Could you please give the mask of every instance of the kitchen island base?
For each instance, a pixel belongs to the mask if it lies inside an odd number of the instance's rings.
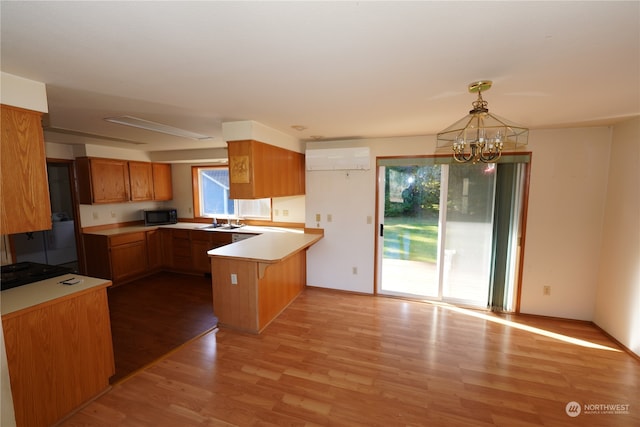
[[[252,260],[247,260],[212,257],[212,273],[214,313],[218,316],[220,326],[258,334],[287,307],[300,293],[306,285],[306,250],[301,250],[276,263],[264,263]]]

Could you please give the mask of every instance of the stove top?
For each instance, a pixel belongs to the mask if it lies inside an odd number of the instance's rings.
[[[22,262],[0,267],[1,276],[0,279],[0,290],[5,290],[17,287],[38,281],[60,276],[71,272],[73,270],[66,267],[42,264],[30,262]]]

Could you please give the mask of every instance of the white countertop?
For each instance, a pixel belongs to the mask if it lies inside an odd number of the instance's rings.
[[[0,292],[0,311],[3,316],[11,313],[64,297],[93,288],[103,286],[110,286],[112,281],[74,274],[66,274],[57,277],[40,281],[14,288],[6,290]],[[73,279],[74,278],[80,280],[78,284],[69,285],[61,284],[62,281]]]
[[[290,255],[312,245],[323,237],[323,234],[305,233],[303,229],[266,226],[256,226],[246,225],[239,228],[209,228],[210,224],[185,222],[180,222],[175,224],[152,226],[131,226],[94,231],[86,234],[112,235],[152,230],[160,228],[214,232],[245,234],[257,235],[249,239],[236,242],[208,251],[209,257],[220,257],[255,261],[265,263],[273,263],[278,262]]]
[[[278,227],[245,225],[241,227],[232,229],[219,227],[217,228],[209,228],[210,224],[202,223],[181,222],[174,224],[151,226],[137,225],[131,226],[112,228],[101,230],[83,232],[86,234],[90,234],[110,236],[113,235],[138,232],[144,232],[160,228],[190,230],[195,230],[211,232],[238,233],[253,234],[259,234],[271,232],[284,233],[303,233],[303,229],[297,229]]]
[[[291,232],[267,232],[257,236],[228,245],[213,249],[207,252],[210,257],[230,258],[268,263],[275,263],[280,261],[290,255],[306,248],[312,245],[322,238],[323,234],[315,234],[299,232],[295,233]]]

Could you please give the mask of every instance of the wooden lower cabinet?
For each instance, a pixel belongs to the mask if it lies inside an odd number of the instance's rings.
[[[52,425],[83,404],[109,388],[109,379],[115,371],[106,285],[31,308],[2,316],[8,367],[17,426],[36,427]]]
[[[115,285],[144,275],[148,272],[146,232],[135,232],[108,236],[93,234],[84,234],[84,240],[86,259],[87,275],[112,280]]]
[[[112,280],[115,282],[122,282],[128,278],[132,278],[140,276],[147,272],[147,250],[145,233],[142,232],[138,233],[134,233],[124,236],[111,237],[110,240]]]
[[[202,273],[210,273],[211,269],[211,262],[207,252],[212,249],[232,243],[232,235],[229,233],[200,231],[192,230],[190,233],[191,243],[192,267],[195,272]]]
[[[128,232],[120,234],[108,235],[86,233],[83,235],[86,257],[87,275],[112,280],[115,286],[164,269],[191,274],[204,274],[210,272],[211,266],[207,252],[212,249],[232,243],[232,233],[222,232],[210,232],[198,230],[170,229],[153,229],[148,231]]]
[[[172,270],[188,272],[192,270],[191,264],[192,266],[191,246],[189,230],[171,230],[171,238],[170,242],[171,248],[171,255],[170,266]]]
[[[164,264],[163,259],[164,248],[163,239],[163,235],[161,230],[156,229],[145,232],[147,255],[147,267],[149,271],[155,271],[161,269]]]

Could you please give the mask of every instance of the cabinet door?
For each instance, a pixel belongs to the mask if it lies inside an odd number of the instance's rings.
[[[51,217],[51,209],[47,177],[45,152],[40,113],[1,105],[1,157],[0,228],[3,234],[11,234],[48,229],[52,228]]]
[[[193,268],[196,272],[203,273],[207,273],[211,271],[210,260],[207,254],[207,251],[213,248],[211,237],[211,233],[204,231],[191,231],[191,238],[192,260]]]
[[[152,164],[153,176],[153,199],[156,200],[163,201],[172,200],[173,196],[172,189],[172,173],[171,164],[155,163]]]
[[[184,271],[192,271],[192,259],[191,244],[188,230],[171,230],[172,234],[171,243],[171,265],[172,269]]]
[[[129,169],[130,191],[130,197],[132,201],[145,201],[153,199],[153,175],[151,162],[141,162],[129,161],[128,164]]]
[[[146,241],[144,233],[131,233],[133,234],[111,236],[110,243],[112,279],[115,283],[124,279],[143,274],[147,271],[147,254]]]
[[[305,194],[304,181],[304,155],[296,152],[260,142],[251,140],[242,141],[228,141],[230,184],[230,199],[252,199],[300,195]]]
[[[112,278],[112,273],[109,246],[109,239],[107,236],[94,234],[83,234],[85,260],[86,266],[86,275],[111,280]]]
[[[80,200],[81,204],[100,203],[116,203],[129,201],[129,179],[128,162],[123,160],[92,158],[78,158],[76,162]]]
[[[163,247],[162,243],[160,230],[150,230],[145,233],[146,237],[147,255],[147,264],[149,270],[153,270],[161,268],[163,264]]]
[[[106,287],[85,290],[30,309],[2,316],[5,342],[7,358],[7,366],[11,383],[16,422],[12,425],[35,427],[56,425],[70,413],[109,388],[109,377],[115,373],[112,338]]]

